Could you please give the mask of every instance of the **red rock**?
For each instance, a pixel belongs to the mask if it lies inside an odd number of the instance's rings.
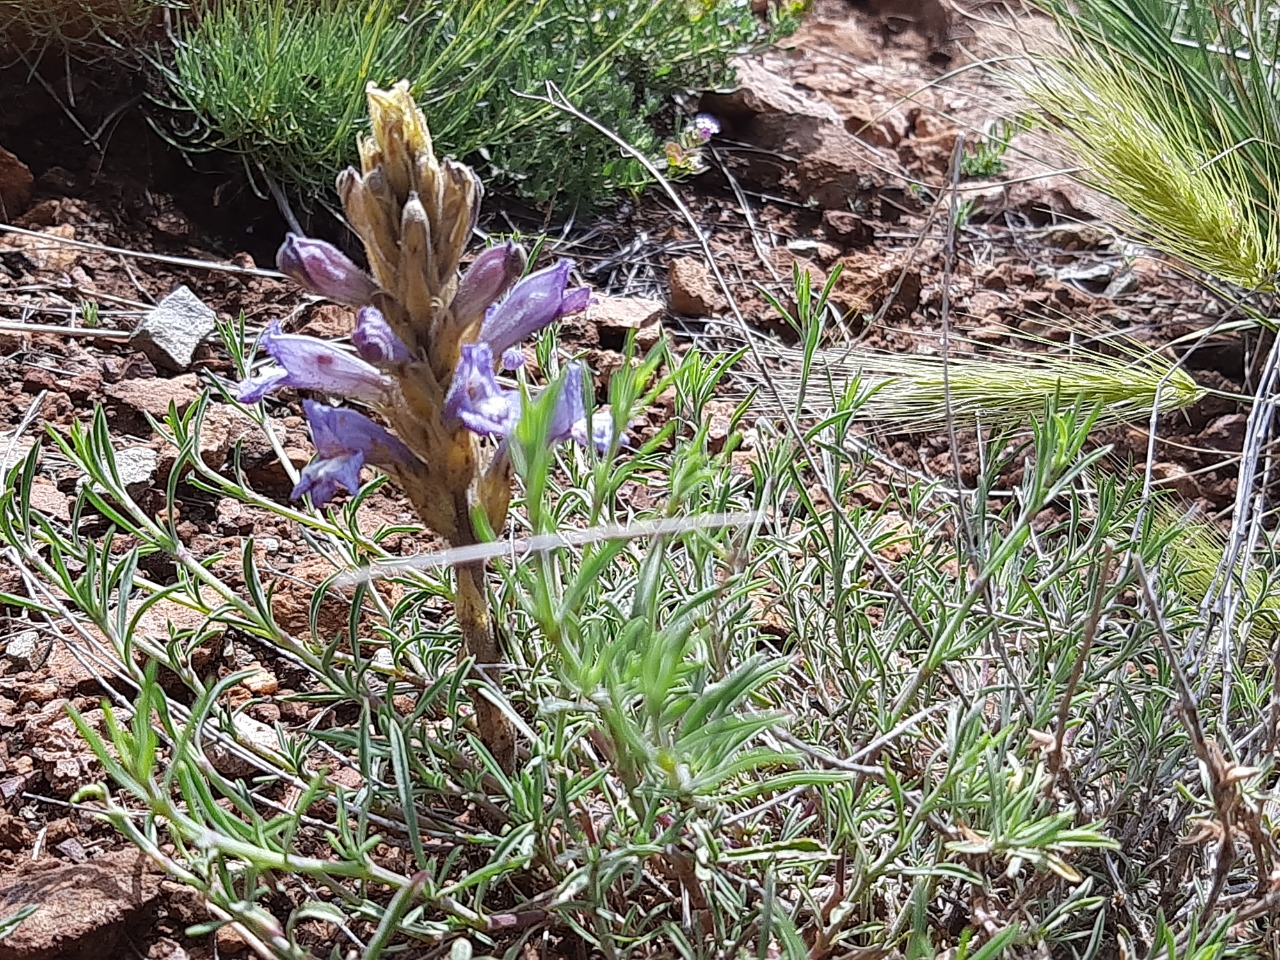
[[[321,303],[315,305],[305,312],[304,321],[298,332],[304,334],[325,339],[332,339],[351,335],[354,323],[354,318],[351,310],[340,305],[329,303]]]
[[[642,350],[647,350],[656,345],[663,335],[661,322],[664,306],[659,301],[637,297],[612,297],[604,296],[594,299],[589,312],[588,321],[596,326],[600,345],[606,349],[621,350],[629,333],[635,330],[635,345]]]
[[[29,207],[34,178],[30,170],[16,155],[0,146],[0,221],[11,223]]]
[[[1199,483],[1196,477],[1180,464],[1169,462],[1157,462],[1151,466],[1152,476],[1158,486],[1169,488],[1185,499],[1194,499],[1201,494]]]
[[[762,186],[774,186],[792,176],[800,193],[825,208],[844,208],[850,199],[874,193],[885,177],[876,168],[885,166],[876,149],[847,130],[844,118],[827,99],[806,93],[788,79],[772,71],[765,62],[755,59],[738,61],[738,88],[727,94],[709,94],[702,99],[703,108],[719,117],[727,133],[749,141],[761,151],[758,157],[748,160],[747,177]],[[800,158],[793,169],[778,160],[779,156]],[[892,133],[881,131],[886,139],[892,139]],[[867,125],[859,121],[855,124],[860,130]]]
[[[161,896],[161,874],[145,855],[131,845],[78,864],[67,864],[51,859],[24,861],[0,880],[0,902],[17,905],[35,902],[42,908],[22,922],[0,942],[0,960],[35,960],[119,956],[130,953],[124,942],[130,925]]]
[[[874,232],[870,223],[863,217],[849,210],[829,209],[823,212],[822,220],[824,233],[832,240],[853,247],[861,247],[869,245],[873,240]]]
[[[69,224],[61,224],[42,231],[39,236],[9,234],[0,238],[0,247],[20,251],[38,272],[65,273],[72,268],[79,254],[79,249],[71,245],[59,242],[58,238],[75,239],[75,228]]]
[[[700,259],[692,257],[681,257],[671,263],[668,275],[672,308],[675,312],[688,316],[707,316],[722,311],[727,305],[723,296],[713,283],[707,268]]]
[[[30,503],[32,507],[43,515],[66,522],[70,521],[69,498],[52,483],[38,478],[32,484],[30,492]]]
[[[32,366],[23,368],[23,378],[22,383],[24,392],[33,394],[42,391],[57,390],[60,385],[60,378],[54,371],[41,367]]]
[[[241,682],[242,686],[252,694],[256,696],[267,696],[275,694],[279,687],[279,682],[274,673],[256,663],[251,666],[256,671]]]
[[[167,414],[170,403],[175,403],[179,412],[183,411],[200,397],[199,378],[194,374],[184,374],[170,379],[127,379],[106,386],[103,391],[107,397],[136,411],[161,417]]]
[[[720,452],[724,447],[730,434],[733,415],[739,406],[736,402],[722,400],[712,400],[707,403],[703,410],[703,420],[709,423],[708,436],[708,449],[714,453]]]

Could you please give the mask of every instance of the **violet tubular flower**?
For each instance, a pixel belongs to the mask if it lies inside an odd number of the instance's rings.
[[[412,361],[412,353],[394,332],[382,313],[376,307],[366,306],[358,311],[352,339],[360,358],[379,368]]]
[[[586,444],[586,415],[583,400],[582,365],[576,362],[571,362],[567,365],[559,386],[548,432],[548,441],[552,443],[564,442],[571,439]]]
[[[553,266],[529,275],[519,282],[503,301],[489,308],[482,324],[478,339],[487,344],[494,356],[501,356],[508,350],[560,318],[586,309],[590,302],[590,290],[584,287],[565,290],[574,264],[571,260],[563,259]]]
[[[310,390],[348,397],[370,403],[382,403],[393,389],[393,382],[372,365],[332,344],[314,337],[281,333],[279,322],[272,321],[259,339],[259,345],[276,362],[258,375],[242,382],[237,389],[237,398],[244,403],[256,402],[272,391],[284,387]]]
[[[311,400],[304,400],[303,406],[311,431],[317,455],[304,469],[291,495],[295,500],[309,494],[315,506],[324,506],[341,488],[353,493],[358,490],[361,470],[365,464],[392,471],[398,468],[412,469],[417,462],[413,454],[399,439],[367,417],[353,410],[328,406]]]
[[[358,306],[369,302],[378,289],[377,284],[341,251],[327,242],[289,233],[277,253],[277,268],[310,292],[350,306]]]
[[[583,446],[592,445],[601,455],[609,449],[614,435],[613,414],[607,409],[597,410],[588,418],[583,399],[583,365],[575,361],[567,364],[559,389],[548,433],[548,440],[554,444],[571,440]],[[623,444],[628,441],[624,433],[620,439]]]
[[[485,436],[507,437],[514,428],[520,417],[519,395],[514,391],[501,387],[496,380],[492,350],[486,342],[464,344],[444,404],[444,413],[447,419],[459,422],[474,433]]]

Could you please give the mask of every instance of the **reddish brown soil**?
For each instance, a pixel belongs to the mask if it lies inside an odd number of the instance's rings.
[[[1210,325],[1224,308],[1159,260],[1138,260],[1128,289],[1112,297],[1061,278],[1065,267],[1102,264],[1116,277],[1129,269],[1106,231],[1088,223],[1098,202],[1063,180],[962,186],[975,200],[972,214],[956,234],[951,286],[945,290],[948,172],[959,128],[990,118],[995,89],[978,73],[964,74],[952,87],[929,86],[986,41],[967,20],[954,24],[952,44],[938,45],[936,13],[899,3],[861,10],[841,0],[825,0],[787,49],[753,59],[743,72],[748,91],[708,96],[703,104],[725,124],[709,171],[681,189],[750,323],[785,336],[756,285],[788,295],[792,267],[810,270],[819,281],[843,266],[834,301],[867,344],[901,352],[937,343],[945,295],[958,332],[991,341],[1008,325],[1054,337],[1066,318],[1127,330],[1155,345]],[[290,284],[270,277],[194,269],[57,243],[58,238],[239,265],[267,267],[286,226],[274,207],[248,190],[233,158],[204,157],[197,170],[151,132],[134,102],[139,92],[73,72],[69,85],[56,69],[46,77],[61,103],[14,71],[0,77],[0,144],[32,171],[30,195],[4,219],[44,237],[0,233],[0,321],[79,326],[84,300],[98,303],[100,327],[128,330],[146,308],[183,283],[226,319],[243,313],[251,328],[280,317],[294,329],[339,333],[350,319],[335,306],[307,305]],[[65,805],[76,788],[97,773],[64,714],[67,705],[93,712],[103,690],[57,643],[47,661],[27,667],[0,657],[0,896],[12,907],[70,884],[94,894],[66,900],[57,924],[33,927],[0,948],[3,957],[210,957],[212,942],[184,940],[184,927],[210,919],[194,898],[153,875],[109,829]],[[138,445],[163,448],[142,416],[194,398],[202,378],[231,375],[229,362],[214,346],[203,346],[190,375],[163,374],[117,339],[0,330],[0,455],[19,424],[65,426],[105,404],[114,430]],[[692,316],[667,313],[665,328],[681,344],[728,306],[709,278],[693,233],[657,190],[575,231],[566,250],[602,292],[658,297]],[[310,591],[328,574],[286,522],[188,490],[181,494],[182,536],[197,555],[219,550],[234,558],[245,536],[257,535],[265,574],[281,582],[277,615],[287,627],[305,635]],[[1233,402],[1214,398],[1160,424],[1155,474],[1214,510],[1228,508],[1244,416]],[[260,649],[228,646],[217,671],[262,667],[258,720],[305,720],[289,697],[293,672]],[[1186,365],[1203,384],[1238,392],[1247,388],[1256,345],[1225,337],[1197,350]],[[908,466],[950,477],[953,452],[944,436],[885,437],[888,453]],[[65,518],[77,478],[47,456],[35,496],[40,510]],[[289,488],[271,450],[248,445],[245,462],[257,490],[284,498]],[[599,373],[615,368],[620,337],[580,324],[572,329]],[[1139,470],[1147,451],[1146,424],[1110,430],[1104,438]],[[295,409],[277,419],[291,458],[305,463],[308,443]],[[405,505],[385,491],[369,501],[369,524],[411,520]],[[18,610],[2,610],[0,645],[31,627]],[[0,589],[19,594],[26,590],[14,571],[0,568]],[[91,131],[113,116],[91,145],[67,114]],[[962,473],[975,469],[974,452],[959,451]],[[1030,166],[1021,160],[1005,177],[1024,176]],[[227,443],[239,435],[228,414]]]

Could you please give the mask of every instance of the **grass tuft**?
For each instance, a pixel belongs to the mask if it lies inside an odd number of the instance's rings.
[[[1280,271],[1280,230],[1274,203],[1256,196],[1248,157],[1218,115],[1194,115],[1187,107],[1192,95],[1176,75],[1158,74],[1115,53],[1094,49],[1087,56],[1081,51],[1040,64],[1027,85],[1028,92],[1053,122],[1066,130],[1085,169],[1084,180],[1123,204],[1130,216],[1121,227],[1206,273],[1249,289],[1273,291]]]
[[[1280,192],[1280,35],[1273,7],[1241,0],[1220,3],[1198,0],[1175,4],[1153,0],[1038,0],[1038,5],[1053,15],[1065,40],[1063,48],[1036,58],[1019,80],[1048,117],[1070,136],[1084,168],[1082,178],[1127,207],[1127,229],[1212,277],[1250,289],[1274,292],[1280,264],[1280,236],[1277,216]]]

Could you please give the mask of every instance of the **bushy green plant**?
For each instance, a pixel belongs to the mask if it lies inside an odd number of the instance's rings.
[[[1198,622],[1178,583],[1143,584],[1168,543],[1139,479],[1111,480],[1090,437],[1106,401],[1043,383],[1042,407],[981,444],[983,468],[967,492],[923,478],[867,506],[869,472],[856,423],[872,392],[848,382],[816,417],[816,397],[786,396],[798,435],[756,419],[757,445],[713,444],[710,404],[745,362],[744,355],[662,351],[624,365],[609,387],[618,417],[666,393],[673,409],[656,437],[615,457],[545,444],[550,404],[536,400],[510,440],[518,484],[512,540],[483,545],[493,570],[488,593],[508,658],[497,684],[479,683],[464,658],[466,629],[446,615],[454,556],[398,557],[360,519],[376,480],[342,506],[319,511],[278,504],[255,491],[238,468],[217,470],[199,456],[210,398],[155,425],[175,453],[163,507],[141,504],[120,478],[105,416],[52,440],[84,476],[71,525],[41,514],[30,502],[39,449],[12,470],[0,506],[0,542],[41,591],[0,601],[80,629],[82,655],[114,672],[122,696],[77,720],[105,775],[80,796],[244,932],[265,956],[302,957],[317,946],[317,926],[371,959],[402,949],[502,956],[544,936],[603,955],[827,957],[868,950],[988,958],[1036,952],[1101,960],[1122,940],[1142,956],[1188,956],[1222,941],[1225,924],[1167,927],[1161,917],[1203,907],[1200,859],[1167,856],[1188,815],[1212,811],[1209,788],[1198,781],[1196,741],[1178,718],[1177,668],[1161,638],[1190,636]],[[290,524],[356,586],[346,630],[297,636],[278,625],[249,541],[238,565],[192,555],[177,536],[175,501],[196,491],[241,502]],[[332,723],[257,725],[231,691],[242,675],[211,677],[195,665],[200,646],[227,632],[288,658],[300,673],[297,698],[331,710]],[[820,377],[823,297],[798,278],[799,362]],[[487,697],[515,726],[519,761],[505,768],[486,749],[473,705]],[[148,608],[173,604],[197,612],[196,622],[164,639],[137,630]],[[1266,687],[1237,682],[1226,706],[1250,720],[1266,712]],[[230,323],[221,329],[234,363],[247,373],[246,331]],[[1249,810],[1258,789],[1244,773],[1220,796]],[[558,365],[554,330],[536,344],[539,369]],[[1250,885],[1250,861],[1225,865],[1232,890]],[[173,564],[163,583],[142,573],[160,556]],[[767,409],[764,398],[745,398],[731,419]],[[270,433],[270,422],[256,404],[243,410]],[[1013,467],[1021,472],[1010,497],[1000,493]],[[225,774],[229,755],[255,773]],[[90,518],[110,534],[86,536]]]
[[[1030,128],[1031,124],[1028,117],[1019,116],[1012,118],[999,118],[990,124],[985,131],[966,147],[961,163],[961,174],[966,177],[993,177],[1003,172],[1005,167],[1004,158],[1014,137]]]
[[[181,111],[179,142],[239,151],[258,170],[297,188],[328,189],[334,171],[352,161],[354,137],[363,128],[362,93],[366,81],[385,83],[406,76],[427,113],[441,152],[468,159],[536,203],[586,204],[644,181],[643,170],[597,133],[525,94],[540,95],[551,82],[581,109],[650,155],[662,144],[654,125],[674,91],[715,86],[731,78],[727,59],[763,36],[747,0],[635,0],[603,6],[583,0],[477,0],[465,4],[440,0],[406,6],[396,0],[308,0],[303,4],[276,0],[224,0],[202,16],[191,20],[165,73],[172,105]]]

